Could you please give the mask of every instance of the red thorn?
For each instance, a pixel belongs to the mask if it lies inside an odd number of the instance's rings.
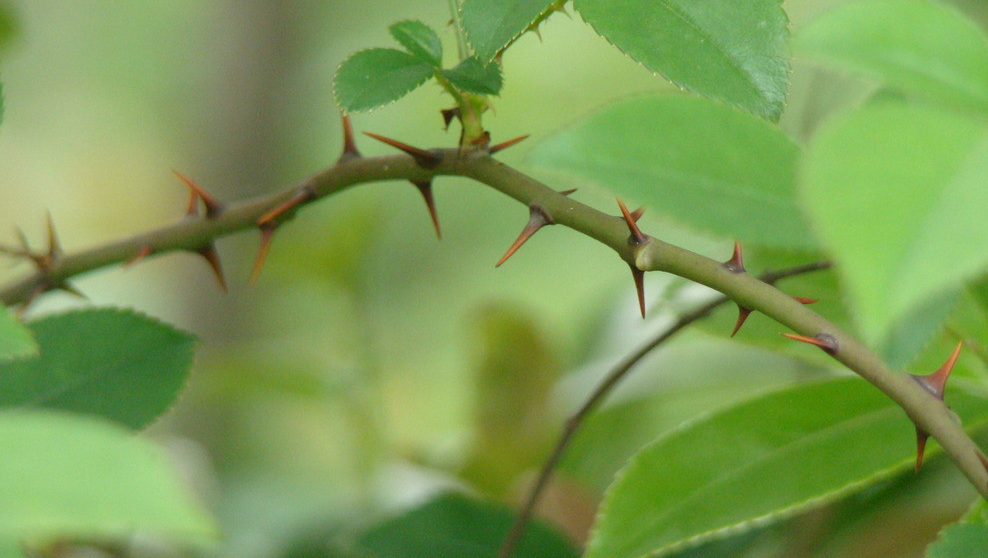
[[[416,180],[411,180],[411,181],[421,193],[425,202],[436,232],[437,238],[441,239],[441,232],[436,208],[433,193],[431,180],[418,181]]]
[[[801,303],[801,304],[808,305],[816,303],[820,299],[817,299],[801,297],[795,296],[797,297],[792,297],[797,301]]]
[[[206,214],[207,218],[213,218],[222,212],[222,204],[190,178],[183,174],[173,169],[173,173],[196,195],[201,199],[206,207]],[[191,215],[197,212],[192,209],[195,204],[190,201],[190,205],[187,213]]]
[[[227,292],[227,288],[218,251],[213,243],[210,244],[197,250],[196,253],[202,256],[207,261],[218,280],[220,287]]]
[[[382,136],[368,132],[362,132],[366,135],[400,150],[412,156],[420,167],[427,169],[432,169],[439,165],[443,159],[442,155],[435,151],[431,151],[420,149],[404,143]]]
[[[915,472],[919,472],[923,462],[926,443],[930,435],[923,431],[918,427],[916,427],[917,443],[917,457],[915,467]]]
[[[128,269],[141,261],[151,254],[154,250],[150,244],[145,244],[128,260],[122,265],[123,269]]]
[[[444,129],[447,130],[450,124],[454,118],[459,118],[461,113],[459,107],[454,107],[449,109],[443,109],[440,111],[444,122]]]
[[[265,262],[275,233],[280,223],[271,222],[264,225],[260,226],[261,235],[261,239],[258,251],[249,281],[251,285],[255,284],[259,276],[261,270]]]
[[[735,336],[752,312],[752,310],[739,305],[738,304],[739,312],[738,318],[734,328],[731,334],[731,338]]]
[[[960,353],[963,343],[959,342],[951,355],[948,359],[938,370],[931,374],[925,376],[911,375],[920,385],[935,397],[942,401],[944,397],[944,393],[945,385]]]
[[[636,289],[636,293],[638,298],[641,315],[643,319],[646,317],[646,313],[644,289],[644,272],[636,267],[632,264],[629,264],[633,277]]]
[[[731,258],[723,264],[725,268],[734,273],[745,273],[746,271],[744,265],[741,245],[739,241],[735,241],[733,253]]]
[[[532,204],[530,207],[530,218],[520,234],[507,251],[495,265],[495,267],[499,267],[510,257],[533,235],[544,226],[554,224],[550,216],[538,205]]]
[[[340,161],[362,157],[356,146],[356,144],[349,115],[343,114],[342,117],[342,124],[344,136],[344,144],[343,151],[338,161]]]
[[[639,207],[630,213],[630,214],[636,223],[638,222],[643,215],[645,211],[645,207]]]
[[[513,146],[530,137],[530,134],[526,134],[515,138],[496,145],[492,146],[488,149],[489,154],[493,155],[498,152]]]
[[[262,227],[273,222],[283,216],[283,215],[315,197],[314,191],[308,187],[303,187],[296,192],[292,197],[277,206],[260,217],[256,224]]]
[[[633,242],[636,244],[643,244],[646,240],[646,238],[637,225],[635,217],[630,213],[621,199],[617,197],[617,202],[619,206],[633,238]]]
[[[189,200],[187,204],[186,213],[185,211],[186,217],[194,217],[199,215],[199,197],[194,190],[189,189]]]
[[[783,333],[782,335],[790,339],[810,344],[820,348],[829,354],[833,355],[838,352],[838,345],[836,339],[830,335],[823,333],[819,334],[815,337],[811,337],[795,334]]]

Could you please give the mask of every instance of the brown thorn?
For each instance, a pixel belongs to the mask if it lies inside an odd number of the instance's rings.
[[[530,207],[530,218],[520,234],[507,251],[495,265],[495,267],[499,267],[510,257],[533,235],[544,226],[554,224],[552,218],[538,205],[532,204]]]
[[[206,207],[206,218],[213,218],[223,211],[222,204],[215,198],[207,192],[189,177],[173,169],[173,173],[193,192],[201,199]],[[190,205],[187,213],[191,215],[194,214],[192,208],[193,204],[190,200]]]
[[[425,180],[421,181],[415,180],[411,180],[412,184],[419,190],[423,197],[425,202],[436,232],[437,238],[441,239],[441,232],[436,208],[433,193],[431,180]]]
[[[930,435],[916,427],[917,443],[917,457],[915,467],[915,472],[918,473],[922,465],[924,456],[926,443]]]
[[[141,261],[151,254],[154,250],[150,244],[145,244],[126,262],[122,265],[123,269],[128,269]]]
[[[731,337],[735,336],[752,312],[752,310],[739,305],[738,304],[739,312],[738,319],[732,332]]]
[[[795,296],[793,298],[797,301],[801,303],[801,304],[808,305],[816,303],[819,299],[808,298]]]
[[[641,244],[645,242],[646,238],[637,225],[636,220],[633,215],[629,211],[621,199],[617,197],[617,202],[619,206],[630,231],[632,235],[633,241],[636,244]]]
[[[645,207],[639,207],[630,213],[630,214],[636,223],[638,222],[643,215],[645,211]]]
[[[447,130],[450,124],[454,118],[459,118],[461,113],[459,106],[448,109],[443,109],[440,111],[444,122],[444,129]]]
[[[498,152],[513,146],[530,137],[530,134],[526,134],[493,146],[488,149],[489,154],[493,155]]]
[[[644,289],[644,271],[636,267],[632,264],[629,264],[632,273],[638,299],[641,315],[643,319],[646,317],[646,311]]]
[[[964,342],[959,342],[951,355],[948,359],[938,370],[931,374],[923,376],[915,375],[909,375],[933,396],[942,401],[944,397],[944,393],[945,385],[961,351]]]
[[[260,226],[261,235],[261,239],[258,251],[250,277],[249,284],[255,284],[259,276],[261,270],[269,252],[273,237],[280,223],[271,222]]]
[[[341,118],[344,136],[344,144],[342,153],[337,162],[361,157],[356,145],[353,133],[352,126],[349,115],[343,113]]]
[[[264,226],[283,216],[283,215],[315,197],[315,193],[311,188],[303,187],[296,192],[292,197],[261,216],[256,223],[259,226]]]
[[[574,188],[573,189],[569,189],[557,192],[559,193],[559,194],[564,196],[568,196],[577,191],[577,190],[578,189]]]
[[[219,255],[214,243],[211,243],[195,251],[196,253],[200,255],[207,261],[218,280],[220,287],[227,292],[227,288]]]
[[[723,264],[725,268],[734,273],[745,273],[746,271],[744,265],[741,245],[739,241],[735,241],[733,253],[731,258]]]
[[[199,214],[199,198],[198,194],[194,191],[190,189],[189,192],[189,201],[187,202],[186,217],[197,217]]]
[[[838,344],[835,338],[830,335],[823,333],[818,334],[814,337],[810,337],[801,335],[786,333],[782,333],[782,335],[790,339],[810,344],[820,348],[832,356],[838,352]]]
[[[443,159],[442,155],[435,151],[431,151],[420,149],[404,143],[382,136],[368,132],[362,132],[366,135],[400,150],[408,154],[413,157],[418,165],[425,169],[432,169],[439,165]]]

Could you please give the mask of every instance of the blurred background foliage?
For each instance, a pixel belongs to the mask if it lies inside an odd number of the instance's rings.
[[[492,191],[448,177],[435,184],[444,240],[437,242],[418,193],[406,183],[364,185],[305,209],[278,237],[258,284],[246,286],[258,235],[246,233],[219,242],[231,290],[223,294],[199,258],[180,254],[158,257],[126,271],[111,267],[77,280],[89,303],[54,294],[32,308],[33,317],[78,304],[133,307],[195,333],[201,340],[194,371],[182,401],[146,434],[169,448],[226,532],[223,553],[247,558],[327,551],[322,545],[445,486],[459,487],[515,504],[565,419],[612,363],[668,322],[660,310],[678,291],[666,276],[647,277],[651,319],[640,322],[627,267],[604,248],[570,231],[549,227],[497,271],[492,267],[528,218],[526,209]],[[6,114],[0,134],[0,241],[13,244],[17,225],[40,244],[46,210],[51,212],[67,252],[180,218],[187,194],[170,169],[188,174],[223,200],[276,191],[333,163],[341,148],[341,132],[330,86],[335,68],[351,51],[392,44],[386,26],[409,17],[446,30],[448,7],[442,0],[149,1],[61,2],[3,1],[0,25],[17,30],[0,51]],[[766,389],[830,373],[821,364],[695,331],[651,355],[578,437],[542,508],[577,543],[583,541],[602,492],[627,456],[667,427]],[[688,552],[689,556],[918,556],[939,525],[959,516],[972,494],[949,465],[934,458],[919,483],[900,477],[817,512]],[[527,133],[543,137],[615,99],[673,88],[609,46],[576,17],[554,16],[537,36],[526,35],[504,55],[505,88],[485,121],[496,142]],[[796,62],[783,129],[802,141],[828,113],[869,93],[869,84]],[[444,131],[439,111],[452,103],[431,85],[390,106],[353,117],[354,127],[425,146],[455,144],[457,130]],[[646,215],[644,229],[720,260],[730,255],[730,240],[701,237]],[[615,210],[611,195],[542,171],[526,169],[558,188],[580,186],[577,198],[604,210]],[[786,6],[795,27],[839,0],[792,0]],[[988,7],[979,0],[958,3],[970,15],[988,24]],[[755,315],[741,339],[775,326]],[[524,143],[501,157],[524,168]],[[358,137],[364,154],[388,153],[386,147]],[[27,268],[4,261],[3,277],[15,277]],[[870,537],[876,524],[900,537]],[[734,309],[726,309],[716,322],[729,328]],[[456,52],[449,30],[442,34],[447,53]]]

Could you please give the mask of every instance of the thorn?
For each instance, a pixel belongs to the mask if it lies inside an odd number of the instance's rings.
[[[344,136],[344,144],[342,153],[338,160],[338,162],[361,157],[356,145],[352,129],[350,118],[348,114],[342,114],[341,118]]]
[[[61,246],[55,229],[50,211],[47,214],[47,226],[48,244],[49,248],[47,256],[49,259],[49,265],[59,258],[63,254]]]
[[[443,109],[440,111],[444,122],[444,130],[448,130],[449,126],[454,118],[459,118],[461,113],[459,106],[448,109]]]
[[[63,281],[58,284],[53,286],[52,288],[66,292],[84,300],[89,300],[85,294],[69,283],[65,281]]]
[[[795,296],[793,298],[797,301],[801,303],[801,304],[808,305],[816,303],[819,299],[808,298]]]
[[[364,134],[375,139],[398,149],[412,156],[417,164],[424,169],[431,169],[436,167],[442,162],[443,158],[439,152],[420,149],[398,141],[382,136],[368,132],[364,132]]]
[[[213,242],[207,245],[195,251],[195,252],[203,257],[207,262],[216,276],[220,286],[223,291],[227,291],[227,287],[224,276],[218,252]]]
[[[637,220],[629,211],[621,199],[617,197],[617,202],[619,206],[630,231],[632,235],[631,241],[635,244],[642,244],[646,242],[646,238],[637,225]]]
[[[438,238],[441,239],[441,234],[439,222],[434,200],[431,180],[418,181],[416,180],[411,180],[411,181],[421,193],[426,204]]]
[[[752,312],[752,310],[739,305],[738,304],[739,313],[737,321],[735,326],[731,334],[731,338],[735,336]]]
[[[948,359],[938,370],[931,374],[923,376],[909,374],[910,376],[932,395],[943,402],[945,385],[960,353],[963,343],[959,342],[951,355]]]
[[[145,244],[128,260],[122,265],[123,269],[128,269],[141,261],[151,254],[154,250],[150,244]]]
[[[735,241],[733,253],[731,258],[723,264],[724,267],[733,273],[745,273],[746,271],[743,262],[743,258],[741,245],[739,241]]]
[[[507,251],[495,265],[495,267],[499,267],[511,256],[533,235],[544,226],[554,224],[554,222],[545,210],[536,204],[530,205],[530,218],[520,234]]]
[[[513,146],[530,137],[530,134],[526,134],[515,138],[496,145],[492,146],[488,149],[489,154],[493,155],[498,152]]]
[[[173,169],[173,173],[195,194],[201,199],[206,207],[206,218],[213,218],[223,211],[222,204],[202,188],[190,178],[183,174]],[[187,214],[194,214],[192,208],[193,204],[190,200],[190,205]]]
[[[199,198],[198,194],[194,191],[190,189],[189,194],[189,201],[187,202],[186,217],[197,217],[199,214]]]
[[[632,264],[629,264],[633,277],[636,289],[636,293],[638,298],[641,315],[643,319],[646,317],[646,312],[644,290],[644,272],[636,267]]]
[[[256,223],[259,226],[264,226],[278,219],[288,212],[309,201],[315,197],[315,192],[309,187],[302,187],[293,196],[261,216]]]
[[[923,461],[926,443],[929,437],[929,435],[918,427],[916,427],[917,445],[917,457],[915,467],[915,472],[918,473],[922,465]]]
[[[796,334],[783,333],[782,335],[790,339],[810,344],[820,348],[831,355],[835,355],[839,349],[837,341],[833,336],[823,333],[818,334],[814,337],[810,337]]]
[[[568,196],[577,191],[577,190],[578,189],[574,188],[573,189],[569,189],[557,192],[559,193],[559,194],[564,196]]]
[[[255,284],[259,276],[261,270],[265,262],[275,233],[280,224],[275,222],[270,222],[260,226],[261,235],[261,239],[258,251],[250,277],[249,284]]]
[[[635,210],[630,213],[630,214],[636,223],[638,222],[643,215],[645,211],[645,207],[640,207]]]

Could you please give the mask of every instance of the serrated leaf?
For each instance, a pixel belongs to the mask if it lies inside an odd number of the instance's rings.
[[[22,358],[37,354],[38,346],[30,332],[10,310],[0,304],[0,363],[11,358]]]
[[[155,320],[129,311],[109,309],[88,309],[45,318],[30,324],[40,347],[38,358],[0,363],[0,408],[51,408],[101,416],[135,429],[145,426],[172,405],[184,383],[191,365],[194,348],[194,337]]]
[[[988,547],[988,508],[984,499],[979,499],[959,522],[948,525],[940,533],[937,540],[928,547],[925,554],[926,558],[969,558],[982,555]]]
[[[92,417],[35,411],[0,411],[0,447],[4,448],[0,466],[0,540],[26,537],[32,539],[56,538],[90,540],[125,537],[139,531],[148,531],[184,542],[204,543],[217,535],[216,527],[206,513],[192,501],[163,452],[148,441],[133,435],[121,427]]]
[[[376,558],[472,558],[495,555],[514,518],[514,513],[509,508],[479,501],[457,493],[446,493],[404,514],[376,525],[359,537],[358,548],[371,554]],[[564,538],[543,524],[536,522],[525,533],[514,556],[518,558],[576,558],[578,555]]]
[[[502,79],[500,65],[496,63],[492,63],[485,65],[475,56],[461,61],[455,68],[440,71],[442,75],[459,90],[482,95],[498,95],[502,86]]]
[[[816,244],[804,223],[796,199],[796,163],[800,149],[776,127],[756,117],[714,101],[693,96],[671,95],[623,101],[542,142],[529,155],[534,164],[574,174],[698,230],[769,247],[811,248]]]
[[[937,2],[910,0],[868,0],[842,5],[811,22],[794,35],[794,47],[800,54],[866,74],[908,93],[962,107],[988,112],[988,39],[976,23],[954,8]]]
[[[334,89],[337,102],[345,112],[356,112],[370,110],[395,101],[424,83],[434,74],[435,67],[412,54],[395,49],[375,48],[359,51],[343,61],[337,70],[334,80]]]
[[[988,252],[970,247],[988,245],[988,220],[984,219],[983,208],[988,207],[988,190],[984,186],[984,176],[988,175],[988,128],[983,123],[934,108],[891,103],[868,105],[819,130],[806,156],[801,179],[804,204],[821,240],[835,258],[862,333],[873,342],[883,341],[893,323],[927,299],[954,287],[988,268]]]
[[[831,501],[895,473],[908,469],[915,458],[914,429],[899,407],[873,387],[858,378],[842,378],[794,386],[750,400],[666,433],[631,459],[606,494],[585,554],[585,558],[663,556],[677,550],[788,517],[802,510]],[[947,394],[947,402],[971,428],[988,420],[985,400],[958,389]]]
[[[545,13],[550,10],[556,0],[464,0],[462,6],[460,15],[463,27],[476,55],[485,64],[491,62],[499,51],[520,35]]]
[[[783,111],[787,92],[789,71],[788,20],[778,0],[574,0],[575,9],[598,33],[651,71],[660,73],[675,84],[704,95],[727,101],[763,118],[777,122]]]
[[[431,27],[417,20],[406,20],[394,24],[389,27],[389,33],[413,55],[437,68],[442,66],[442,46],[439,37]]]

